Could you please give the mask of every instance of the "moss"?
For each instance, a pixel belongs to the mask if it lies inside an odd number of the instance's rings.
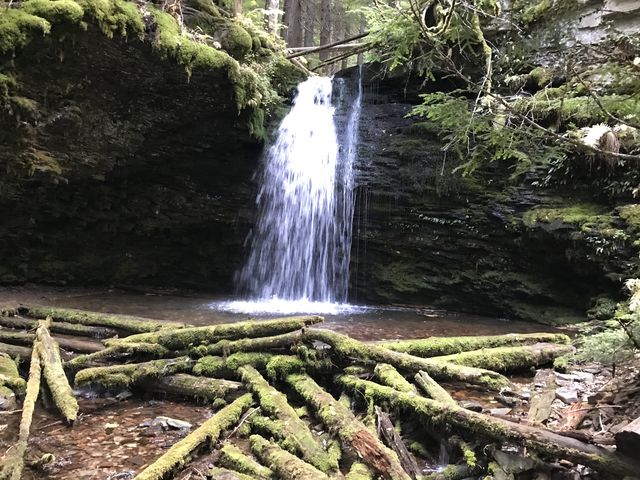
[[[45,35],[49,33],[51,29],[51,24],[45,19],[28,13],[19,9],[3,9],[0,19],[0,55],[4,55],[24,46],[36,35]]]
[[[127,343],[107,348],[97,352],[86,355],[80,355],[66,362],[65,366],[73,370],[77,370],[86,366],[102,360],[111,360],[125,358],[134,356],[137,357],[144,356],[154,358],[160,358],[169,354],[169,350],[157,344],[139,343]]]
[[[77,0],[80,5],[84,8],[86,12],[98,25],[103,32],[108,38],[112,38],[118,34],[124,37],[140,37],[144,34],[145,28],[141,13],[135,3],[124,0]]]
[[[298,330],[308,326],[322,322],[324,318],[317,316],[303,316],[264,320],[248,321],[199,327],[184,328],[179,330],[168,330],[136,335],[108,342],[108,346],[120,343],[156,343],[170,349],[179,350],[202,344],[212,343],[225,339],[238,339],[250,337],[260,337],[277,335]]]
[[[16,81],[14,76],[8,75],[0,73],[0,99],[8,96],[10,91],[16,87]]]
[[[251,480],[265,478],[263,477],[258,477],[250,475],[246,475],[242,473],[235,470],[217,467],[213,467],[209,469],[207,477],[216,480]]]
[[[275,472],[283,478],[294,480],[328,480],[328,476],[290,453],[270,443],[265,439],[258,435],[252,435],[250,439],[252,451],[264,462],[269,464]]]
[[[589,320],[607,320],[614,317],[615,312],[617,303],[613,300],[607,297],[599,297],[594,300],[592,307],[587,311],[587,316]]]
[[[414,266],[400,262],[393,262],[387,265],[381,266],[374,272],[374,276],[379,280],[390,285],[395,291],[406,293],[412,293],[417,292],[430,286],[423,275],[416,273]]]
[[[79,386],[91,384],[96,384],[109,388],[127,386],[141,381],[155,378],[160,376],[183,372],[190,371],[193,365],[193,361],[187,357],[177,357],[179,358],[154,360],[148,362],[140,363],[117,365],[102,367],[94,367],[81,370],[75,375],[75,384]]]
[[[364,464],[359,462],[354,462],[351,466],[346,476],[345,475],[345,480],[374,480],[374,475],[372,471]]]
[[[436,337],[412,340],[404,340],[380,343],[379,345],[392,350],[428,358],[438,356],[447,355],[484,348],[491,348],[505,346],[524,345],[542,342],[565,344],[570,344],[570,338],[564,334],[542,333],[532,333],[528,334],[516,334],[485,336]]]
[[[534,4],[530,5],[523,10],[520,16],[521,21],[526,25],[528,25],[537,21],[542,18],[543,15],[550,10],[553,4],[551,0],[537,0]]]
[[[79,4],[72,0],[29,0],[23,3],[22,8],[25,12],[44,18],[52,24],[67,24],[78,25],[82,21],[84,14],[84,10]]]
[[[123,315],[117,315],[71,309],[50,307],[24,306],[19,308],[19,312],[24,315],[34,318],[42,319],[50,317],[53,320],[92,326],[105,326],[129,332],[149,332],[171,328],[179,328],[185,325],[181,323],[151,320],[146,318]]]
[[[399,391],[410,393],[415,393],[415,387],[402,376],[393,366],[379,362],[374,369],[374,373],[382,384],[389,386]]]
[[[628,229],[634,236],[638,236],[640,233],[640,204],[630,204],[622,206],[616,208],[618,213],[619,217],[623,219],[627,225]]]
[[[542,67],[538,67],[529,72],[529,77],[539,88],[543,88],[547,86],[551,83],[553,76],[553,72],[546,68]]]
[[[251,394],[244,394],[229,405],[223,408],[186,437],[175,444],[157,460],[137,475],[137,480],[160,480],[167,477],[170,472],[178,467],[186,464],[197,449],[203,444],[212,445],[218,440],[223,431],[237,424],[245,410],[249,408],[253,400]]]
[[[258,369],[264,369],[269,361],[273,358],[273,354],[257,352],[238,352],[226,358],[213,356],[206,356],[199,359],[193,369],[193,372],[197,375],[214,377],[219,376],[234,376],[238,368],[246,365],[250,365]]]
[[[289,404],[286,396],[274,388],[251,366],[244,366],[237,371],[248,387],[258,398],[263,411],[281,421],[285,436],[296,446],[297,451],[303,459],[325,473],[333,472],[338,470],[338,464],[324,451],[322,447],[315,439],[305,423],[298,417],[295,411]]]
[[[238,472],[249,475],[253,478],[258,479],[267,479],[273,476],[272,470],[260,464],[253,459],[244,454],[239,448],[232,444],[226,443],[220,450],[220,455],[219,462],[221,466],[225,467]]]
[[[20,377],[15,361],[8,355],[0,353],[0,385],[17,393],[24,393],[26,386],[26,381]]]
[[[192,375],[181,373],[171,375],[164,375],[156,379],[152,379],[144,384],[145,389],[159,392],[172,394],[184,397],[194,398],[199,401],[214,402],[219,399],[222,399],[229,393],[237,390],[240,384],[226,380],[198,377]]]
[[[200,357],[208,355],[228,355],[239,352],[274,350],[287,348],[301,340],[301,334],[297,331],[278,335],[265,337],[251,338],[244,338],[237,340],[232,340],[224,339],[212,344],[206,344],[188,349],[189,355]]]
[[[571,206],[558,208],[535,208],[526,212],[523,216],[523,223],[528,227],[533,227],[540,223],[562,222],[568,224],[581,225],[604,213],[604,208],[598,205],[592,204],[576,204]]]
[[[553,363],[553,367],[555,371],[562,372],[566,372],[571,364],[574,357],[573,355],[564,355],[555,359]]]
[[[239,59],[243,58],[251,51],[253,44],[250,34],[240,25],[233,21],[228,25],[226,34],[222,43],[224,49],[228,51],[232,56]]]
[[[296,446],[286,434],[286,430],[282,421],[269,418],[259,415],[251,417],[250,423],[252,432],[274,439],[281,447],[292,454],[296,454],[297,450]]]

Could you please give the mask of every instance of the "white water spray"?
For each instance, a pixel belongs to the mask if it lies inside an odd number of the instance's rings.
[[[361,86],[350,112],[342,150],[340,149],[334,121],[334,108],[331,101],[333,84],[330,78],[312,77],[299,85],[292,109],[282,122],[278,130],[276,140],[266,154],[260,189],[257,199],[258,221],[250,236],[250,255],[239,276],[239,282],[251,301],[226,303],[225,309],[248,312],[272,311],[284,313],[305,312],[332,313],[345,310],[347,300],[353,212],[353,164],[356,158],[357,132],[360,114]]]

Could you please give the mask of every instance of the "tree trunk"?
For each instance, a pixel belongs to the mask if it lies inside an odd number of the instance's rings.
[[[270,33],[274,35],[278,35],[279,31],[279,0],[265,0],[265,9],[267,10],[266,19],[266,30]]]
[[[101,342],[74,338],[55,337],[55,340],[59,346],[65,350],[84,353],[94,353],[105,349]],[[0,341],[21,345],[32,345],[35,338],[35,334],[18,331],[11,331],[7,329],[0,329]]]
[[[49,330],[53,333],[58,333],[77,336],[102,339],[112,337],[117,335],[117,331],[111,328],[87,326],[79,324],[75,324],[64,322],[51,322]],[[31,330],[37,328],[37,320],[18,317],[6,317],[0,316],[0,325],[4,327],[26,330]]]
[[[375,410],[377,421],[377,428],[378,434],[382,436],[386,442],[397,454],[401,464],[407,474],[413,479],[419,478],[421,472],[413,455],[409,452],[400,435],[395,428],[388,414],[384,412],[376,405]]]
[[[66,362],[64,367],[75,370],[92,366],[96,363],[104,361],[111,361],[135,358],[137,361],[146,360],[150,358],[160,358],[169,355],[169,350],[157,344],[149,343],[122,343],[91,354],[78,356]]]
[[[273,478],[273,472],[268,468],[260,464],[250,457],[244,454],[239,448],[234,445],[226,442],[220,450],[220,456],[216,463],[218,463],[223,467],[248,475],[255,480],[264,480]]]
[[[21,361],[27,361],[31,357],[32,349],[27,347],[3,343],[0,343],[0,353],[3,353],[15,360],[18,359]]]
[[[384,446],[372,432],[361,422],[356,418],[352,412],[320,387],[312,378],[304,374],[293,374],[286,377],[286,381],[315,411],[319,418],[327,428],[336,433],[344,443],[352,447],[361,459],[370,467],[384,478],[390,480],[409,480],[410,478],[403,469],[395,453]]]
[[[446,405],[457,406],[457,402],[452,398],[450,394],[424,371],[420,371],[415,376],[416,383],[425,391],[429,397]]]
[[[332,29],[331,0],[320,0],[320,45],[326,45],[332,42]],[[330,53],[326,51],[320,51],[319,56],[321,61],[325,61],[329,57]]]
[[[196,450],[203,445],[214,445],[224,431],[237,424],[245,410],[250,406],[253,400],[252,395],[247,393],[219,411],[195,430],[174,445],[158,459],[136,476],[134,480],[161,480],[177,467],[185,464],[190,460]]]
[[[233,0],[233,4],[232,9],[235,16],[241,15],[243,11],[243,1],[241,0]]]
[[[301,0],[286,0],[285,5],[285,23],[287,28],[285,36],[286,43],[288,47],[297,47],[302,46],[302,9]]]
[[[184,397],[194,398],[198,400],[210,402],[220,398],[224,398],[228,393],[237,391],[242,387],[241,383],[228,380],[203,377],[198,377],[187,374],[180,373],[172,375],[158,377],[151,380],[145,381],[143,385],[145,389],[152,392],[163,393]]]
[[[492,417],[429,399],[400,392],[388,387],[347,375],[343,375],[337,380],[348,390],[361,392],[367,398],[374,401],[387,401],[398,408],[415,413],[436,427],[453,429],[466,432],[475,438],[479,436],[501,442],[509,442],[517,444],[551,458],[562,458],[591,467],[612,478],[619,478],[636,475],[640,469],[640,465],[636,460],[613,453],[605,449],[545,430]]]
[[[319,470],[295,456],[277,446],[272,444],[259,435],[251,435],[250,439],[252,452],[261,460],[265,463],[284,480],[329,480],[329,477]]]
[[[399,391],[409,393],[417,393],[415,386],[406,380],[393,366],[384,363],[380,363],[375,366],[374,373],[381,384],[389,386]]]
[[[315,28],[317,21],[317,2],[310,0],[305,0],[303,3],[303,25],[304,47],[313,47],[315,44]]]

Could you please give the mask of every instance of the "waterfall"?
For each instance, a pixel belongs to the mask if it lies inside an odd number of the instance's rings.
[[[300,84],[291,110],[280,125],[273,143],[266,151],[256,203],[257,221],[248,239],[249,256],[238,276],[239,285],[250,302],[231,302],[231,309],[246,311],[275,311],[286,312],[303,311],[328,312],[334,311],[347,301],[354,199],[353,166],[357,156],[357,145],[362,89],[359,81],[358,93],[350,108],[344,135],[339,136],[336,129],[335,108],[332,102],[333,80],[325,77],[312,77]]]

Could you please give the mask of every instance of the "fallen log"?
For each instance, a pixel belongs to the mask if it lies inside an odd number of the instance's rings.
[[[415,386],[409,382],[392,366],[388,364],[378,363],[374,369],[374,373],[379,382],[402,392],[411,393],[417,393]]]
[[[264,478],[262,477],[257,477],[249,475],[246,475],[240,472],[234,470],[218,467],[213,467],[209,469],[207,477],[213,480],[254,480]]]
[[[13,410],[17,408],[16,393],[23,394],[26,388],[26,381],[20,377],[15,361],[6,354],[0,353],[0,410]]]
[[[428,375],[425,371],[420,371],[415,376],[415,381],[429,397],[446,405],[446,404],[457,406],[457,403],[445,389]]]
[[[219,439],[222,432],[237,424],[245,410],[249,408],[253,400],[252,395],[247,393],[237,399],[227,406],[223,408],[199,427],[174,445],[152,464],[147,467],[134,478],[138,480],[161,480],[175,469],[186,464],[191,458],[196,450],[205,444],[212,445]]]
[[[86,353],[91,353],[98,352],[104,349],[103,345],[97,341],[85,340],[74,338],[54,337],[59,347],[65,350],[70,351]],[[11,344],[22,345],[32,345],[36,334],[4,329],[0,329],[0,341]]]
[[[405,472],[414,480],[420,476],[421,472],[415,459],[409,451],[392,423],[388,413],[384,412],[376,405],[375,410],[377,421],[377,432],[396,453]]]
[[[301,341],[301,331],[295,331],[288,333],[266,337],[248,338],[244,338],[237,340],[231,340],[225,339],[212,344],[200,345],[189,349],[184,353],[196,357],[211,355],[215,356],[220,355],[227,356],[239,352],[257,352],[261,351],[283,349],[291,347],[292,345]]]
[[[284,480],[328,480],[329,478],[326,474],[288,452],[275,445],[271,444],[265,439],[259,435],[253,434],[250,438],[251,448],[254,454],[265,463],[269,465],[273,471],[277,474]]]
[[[43,375],[51,393],[56,406],[65,419],[67,423],[73,424],[77,417],[79,406],[71,388],[63,368],[58,345],[54,339],[49,335],[48,326],[49,320],[40,321],[35,335],[38,341],[38,346],[40,358],[43,370]]]
[[[372,471],[364,464],[356,460],[351,466],[348,473],[345,477],[345,480],[374,480],[374,475]]]
[[[225,339],[231,340],[249,337],[263,337],[292,332],[323,321],[323,317],[315,316],[301,316],[264,320],[246,321],[233,323],[196,327],[162,330],[155,332],[137,334],[121,339],[108,340],[104,342],[109,346],[125,343],[155,343],[172,350],[178,350],[203,344],[209,344]]]
[[[51,321],[50,332],[84,337],[102,339],[112,337],[118,335],[115,329],[104,327],[90,326],[65,322],[55,322]],[[14,316],[8,317],[0,316],[0,326],[16,329],[27,330],[35,330],[37,327],[37,320],[30,319]]]
[[[0,468],[0,479],[5,480],[21,480],[24,466],[24,457],[27,449],[29,434],[36,402],[39,394],[41,378],[40,351],[39,341],[35,341],[33,346],[30,364],[30,368],[22,410],[18,440],[15,445],[14,449],[8,457],[4,459]]]
[[[360,361],[378,362],[391,364],[397,369],[414,373],[423,370],[436,379],[461,381],[484,386],[491,389],[498,389],[510,386],[511,382],[501,374],[488,370],[442,362],[393,351],[377,345],[363,343],[341,334],[327,330],[319,329],[306,329],[304,333],[305,339],[317,340],[329,344],[338,355],[347,359],[356,358]]]
[[[262,465],[249,456],[245,455],[242,451],[232,444],[227,443],[219,451],[220,455],[217,462],[221,466],[243,474],[249,475],[252,479],[269,479],[273,477],[273,472],[268,468]]]
[[[3,353],[15,360],[24,361],[28,361],[31,356],[32,350],[31,348],[9,344],[4,343],[0,343],[0,353]]]
[[[54,321],[58,321],[76,324],[91,326],[108,327],[127,332],[138,333],[151,332],[166,329],[175,329],[187,326],[183,323],[177,322],[153,320],[141,317],[93,312],[73,309],[50,307],[28,306],[20,306],[18,309],[19,313],[26,316],[39,319],[45,319],[49,317]]]
[[[467,465],[447,465],[442,471],[436,472],[431,473],[422,477],[422,480],[461,480],[471,477],[473,472]],[[486,478],[511,478],[506,476],[501,477],[483,477]]]
[[[615,434],[616,448],[621,452],[630,455],[637,455],[640,450],[640,416],[630,423]]]
[[[499,347],[465,352],[433,358],[435,362],[451,363],[469,367],[482,368],[494,371],[505,372],[512,372],[551,364],[555,358],[573,352],[574,348],[569,345],[561,345],[545,343],[512,347]]]
[[[202,401],[213,401],[217,399],[221,399],[231,392],[236,392],[242,387],[241,383],[229,380],[204,377],[199,377],[183,373],[179,373],[171,375],[158,377],[143,381],[142,385],[146,391],[169,394],[184,397],[190,397]]]
[[[259,434],[264,437],[273,439],[282,448],[291,453],[296,454],[297,450],[296,446],[289,438],[284,435],[285,429],[281,421],[266,417],[262,415],[254,415],[249,421],[250,428],[251,432]]]
[[[570,344],[570,339],[566,334],[544,333],[531,333],[529,334],[516,334],[481,336],[437,337],[431,337],[422,339],[389,341],[377,343],[377,345],[399,352],[408,353],[413,355],[427,358],[454,354],[469,351],[506,346],[529,345],[527,344],[544,343]]]
[[[100,385],[106,388],[123,387],[129,386],[147,380],[157,378],[163,376],[191,371],[194,362],[188,357],[179,357],[177,358],[154,360],[141,363],[86,368],[76,373],[75,378],[75,383],[77,386],[94,385]]]
[[[170,355],[170,351],[163,347],[157,344],[145,343],[125,343],[106,348],[91,354],[84,355],[80,355],[66,362],[65,367],[74,370],[87,367],[99,362],[106,361],[114,361],[121,360],[133,357],[160,358]]]
[[[193,369],[193,373],[200,376],[217,377],[237,377],[237,369],[245,365],[249,365],[260,370],[264,370],[269,362],[275,355],[264,352],[240,352],[231,355],[226,358],[215,356],[206,356],[198,359]]]
[[[391,480],[409,480],[410,478],[403,469],[395,453],[383,445],[373,433],[361,422],[355,416],[352,411],[337,401],[317,384],[312,378],[305,374],[291,374],[286,377],[286,381],[314,410],[319,418],[328,429],[338,435],[344,444],[349,445],[369,467],[385,478]]]
[[[258,399],[261,407],[264,412],[280,420],[283,430],[282,435],[288,438],[289,442],[295,445],[297,451],[304,460],[325,473],[338,472],[338,464],[337,459],[331,458],[313,436],[306,423],[301,420],[295,411],[289,404],[286,396],[270,385],[255,368],[247,365],[239,368],[238,373],[242,380]]]
[[[570,438],[562,436],[547,430],[512,422],[470,411],[456,406],[443,404],[434,400],[399,392],[391,388],[343,374],[337,381],[349,391],[357,391],[373,401],[385,401],[399,408],[416,414],[432,424],[441,428],[450,428],[477,437],[483,437],[494,441],[514,443],[551,458],[561,458],[588,466],[598,471],[603,477],[619,479],[625,476],[634,476],[640,468],[640,464],[635,460],[609,451],[605,449]]]

